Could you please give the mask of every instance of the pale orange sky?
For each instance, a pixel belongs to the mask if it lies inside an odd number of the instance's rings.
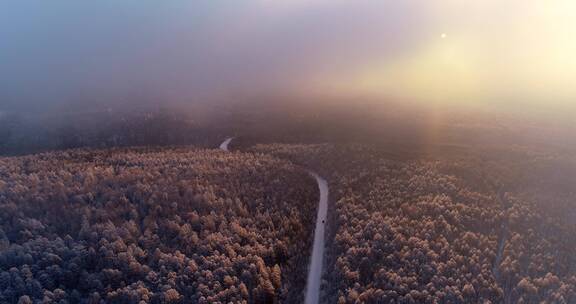
[[[444,0],[440,1],[420,1],[420,37],[410,48],[392,56],[383,54],[367,59],[365,63],[347,66],[338,72],[331,71],[316,78],[321,91],[327,88],[344,92],[352,92],[410,98],[432,102],[467,103],[522,101],[529,103],[576,103],[576,2],[567,0],[540,1],[536,0],[518,1],[509,0],[499,1],[493,0],[473,1]]]
[[[575,103],[576,97],[576,2],[572,0],[257,0],[236,1],[216,0],[181,1],[129,0],[120,2],[111,0],[88,2],[65,0],[57,2],[7,0],[0,12],[0,111],[15,105],[46,103],[87,98],[132,97],[134,93],[162,98],[207,99],[218,96],[257,95],[262,92],[323,94],[327,96],[376,96],[417,100],[430,103],[467,104],[490,103],[562,104]]]

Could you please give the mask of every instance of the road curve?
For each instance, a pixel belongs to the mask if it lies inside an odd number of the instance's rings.
[[[321,284],[323,260],[324,259],[325,243],[325,230],[327,217],[328,201],[328,195],[329,193],[327,181],[314,172],[310,171],[308,173],[316,179],[319,189],[320,194],[319,203],[314,234],[314,238],[312,254],[307,280],[305,299],[305,304],[318,304],[319,302]],[[229,137],[218,147],[222,150],[229,151],[228,146],[233,139],[233,137]]]
[[[312,256],[307,281],[305,300],[305,304],[315,304],[319,303],[323,261],[325,246],[325,231],[328,203],[328,185],[325,179],[324,179],[314,172],[309,172],[317,181],[320,192],[320,197],[315,229]]]
[[[220,149],[225,151],[229,151],[229,148],[228,147],[233,138],[234,137],[230,137],[226,139],[219,147]]]

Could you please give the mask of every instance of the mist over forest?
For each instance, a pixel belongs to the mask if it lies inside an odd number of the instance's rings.
[[[575,151],[576,141],[572,136],[575,127],[572,121],[572,110],[568,108],[561,114],[555,114],[556,110],[532,108],[509,110],[493,107],[478,107],[473,109],[456,106],[422,105],[415,103],[361,99],[349,100],[320,100],[312,101],[299,97],[268,98],[216,103],[168,103],[152,102],[145,104],[100,105],[82,110],[61,108],[40,112],[28,112],[24,111],[4,112],[0,118],[0,155],[14,155],[68,148],[155,145],[199,145],[205,147],[213,147],[225,136],[241,136],[259,142],[303,142],[314,143],[333,142],[364,143],[384,147],[411,146],[413,154],[450,146],[465,149],[495,149],[499,147],[520,146],[538,151],[559,152]]]
[[[394,0],[194,1],[10,1],[0,4],[0,304],[130,304],[239,303],[270,304],[475,303],[576,304],[576,136],[576,59],[576,6],[571,0],[401,1]]]

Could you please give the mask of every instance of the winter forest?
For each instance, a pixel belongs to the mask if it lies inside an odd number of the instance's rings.
[[[74,137],[86,140],[73,147],[58,147],[58,137],[39,153],[0,157],[0,303],[304,303],[320,192],[310,170],[326,178],[329,186],[328,214],[322,222],[326,229],[319,297],[321,303],[574,303],[576,299],[576,242],[573,186],[576,182],[576,161],[567,150],[526,150],[530,142],[509,147],[497,143],[508,135],[494,134],[490,144],[470,142],[417,149],[418,130],[396,121],[395,134],[369,129],[366,121],[351,129],[360,137],[379,133],[380,140],[353,141],[330,122],[338,119],[310,114],[313,119],[328,121],[315,132],[299,132],[299,126],[315,123],[303,117],[280,120],[272,113],[268,113],[267,129],[256,129],[254,116],[232,117],[218,129],[194,126],[180,117],[155,112],[145,115],[131,115],[118,120],[137,127],[125,129],[93,129],[103,134],[114,131],[114,140],[126,144],[106,147],[108,142],[86,137],[78,127]],[[225,151],[217,148],[226,133],[235,135]],[[24,149],[17,141],[6,141],[8,149]],[[413,143],[398,142],[399,131]]]
[[[0,304],[576,304],[576,0],[96,0],[0,0]]]

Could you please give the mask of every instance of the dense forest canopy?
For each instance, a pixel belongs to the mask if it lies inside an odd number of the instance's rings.
[[[441,123],[430,124],[431,112],[409,106],[386,108],[369,103],[348,112],[342,104],[327,109],[302,103],[265,108],[258,104],[237,103],[213,110],[181,111],[150,109],[133,112],[116,110],[65,116],[64,120],[5,114],[0,120],[1,154],[22,156],[0,157],[0,303],[299,303],[303,301],[318,199],[318,188],[307,170],[313,170],[327,179],[330,187],[326,251],[321,292],[322,303],[572,303],[576,301],[576,236],[575,192],[576,172],[573,144],[564,135],[565,120],[552,125],[543,120],[527,124],[518,116],[497,116],[445,111]],[[233,137],[230,153],[215,149],[226,137]]]
[[[576,197],[572,189],[555,180],[559,174],[567,179],[566,185],[576,177],[576,168],[570,159],[513,153],[515,161],[493,155],[488,161],[475,154],[446,158],[400,160],[390,157],[389,151],[358,145],[326,145],[257,145],[252,151],[273,155],[315,168],[330,178],[331,188],[336,190],[331,199],[334,206],[330,215],[331,240],[325,277],[324,296],[326,303],[570,303],[576,302],[576,259],[573,254],[576,244],[576,220],[573,202]]]
[[[243,303],[300,302],[305,282],[307,258],[318,193],[313,180],[306,172],[286,162],[269,157],[247,153],[228,153],[189,148],[167,149],[139,148],[141,149],[76,150],[0,159],[0,303]]]

